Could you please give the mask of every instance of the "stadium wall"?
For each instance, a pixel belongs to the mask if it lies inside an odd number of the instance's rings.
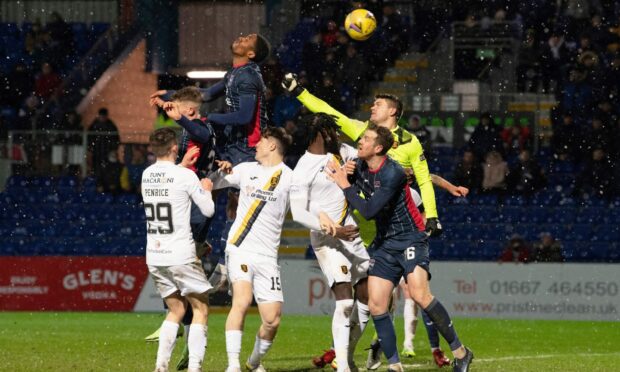
[[[520,265],[491,263],[437,262],[432,264],[432,291],[456,317],[515,319],[599,320],[620,321],[620,277],[617,264],[538,264]],[[161,300],[148,273],[142,257],[0,257],[4,269],[0,274],[0,310],[34,310],[163,311]],[[284,260],[280,261],[285,297],[284,314],[326,315],[333,313],[334,300],[317,263],[309,260]],[[397,294],[398,314],[402,314],[402,293]]]

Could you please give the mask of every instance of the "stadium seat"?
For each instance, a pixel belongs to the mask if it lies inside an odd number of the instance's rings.
[[[592,232],[591,225],[587,224],[574,224],[571,229],[569,233],[565,238],[569,240],[582,241],[586,241],[590,239]]]
[[[511,206],[506,206],[501,208],[499,212],[499,220],[508,223],[516,223],[521,221],[522,214],[525,212],[523,208],[519,207]]]
[[[503,249],[503,245],[501,241],[495,240],[482,240],[478,243],[480,250],[480,258],[484,260],[488,260],[492,261],[498,259]]]
[[[560,206],[549,211],[549,222],[553,223],[553,222],[561,224],[569,224],[574,223],[579,210],[575,207],[569,206]]]

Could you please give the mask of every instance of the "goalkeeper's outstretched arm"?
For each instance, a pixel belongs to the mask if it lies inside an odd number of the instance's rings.
[[[294,74],[288,72],[283,79],[282,85],[286,90],[290,92],[306,107],[313,113],[325,113],[334,117],[338,126],[341,128],[342,132],[352,140],[357,141],[367,127],[368,123],[353,119],[348,117],[336,110],[327,103],[319,98],[311,94],[308,90],[301,87]]]

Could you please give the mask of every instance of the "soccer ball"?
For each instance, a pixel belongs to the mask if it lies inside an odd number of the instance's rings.
[[[346,31],[352,39],[360,41],[367,40],[375,30],[377,25],[376,19],[372,12],[365,9],[356,9],[348,14],[345,20],[344,25]]]

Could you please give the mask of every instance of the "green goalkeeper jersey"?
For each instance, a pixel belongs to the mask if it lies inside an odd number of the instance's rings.
[[[398,162],[402,167],[412,169],[421,194],[426,216],[428,218],[438,217],[433,186],[427,162],[424,155],[422,147],[417,137],[409,132],[399,127],[392,130],[395,141],[393,147],[388,151],[388,155],[394,160]],[[296,98],[313,113],[319,112],[328,114],[334,116],[338,125],[344,134],[354,141],[358,140],[369,124],[369,121],[361,121],[349,118],[331,107],[325,102],[305,90]],[[360,232],[364,227],[360,226]]]

